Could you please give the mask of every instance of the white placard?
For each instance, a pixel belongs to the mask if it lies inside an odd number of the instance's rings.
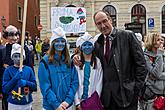
[[[52,7],[51,10],[51,29],[53,29],[59,27],[59,26],[63,28],[66,33],[78,33],[85,32],[86,30],[86,12],[85,8],[79,7]]]

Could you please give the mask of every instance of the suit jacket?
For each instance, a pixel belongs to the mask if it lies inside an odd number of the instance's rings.
[[[134,33],[131,31],[120,30],[115,28],[114,28],[112,33],[111,35],[112,37],[116,37],[116,43],[117,43],[114,49],[113,55],[111,55],[114,59],[115,64],[118,77],[119,77],[119,82],[121,97],[121,102],[117,104],[119,105],[117,106],[125,107],[129,106],[131,102],[135,96],[137,97],[140,90],[143,84],[147,73],[146,64],[143,52],[139,42],[136,37]],[[109,70],[109,68],[112,68],[109,65],[109,63],[106,64],[107,68],[104,68],[105,65],[104,60],[104,35],[101,34],[98,38],[95,44],[95,51],[98,58],[100,58],[103,68],[103,80],[102,99],[101,97],[104,106],[109,106],[107,105],[111,102],[107,101],[107,95],[111,94],[110,93],[108,89],[112,89],[114,88],[109,88],[107,89],[104,85],[107,83],[109,83],[107,78],[108,74],[111,74]]]

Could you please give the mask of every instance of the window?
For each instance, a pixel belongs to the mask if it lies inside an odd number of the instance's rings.
[[[138,4],[134,6],[133,7],[131,11],[131,22],[134,23],[142,23],[142,34],[145,35],[146,33],[146,10],[144,6],[140,4]]]
[[[112,23],[115,28],[117,24],[116,23],[116,11],[115,7],[111,5],[108,5],[104,7],[103,10],[104,11],[108,13],[112,19]]]
[[[162,9],[162,33],[165,33],[165,4]]]
[[[23,11],[22,7],[18,5],[17,8],[17,15],[18,21],[23,21]]]
[[[68,5],[65,7],[77,7],[74,5]]]
[[[34,24],[37,28],[38,24],[38,21],[37,16],[35,16],[34,20]]]

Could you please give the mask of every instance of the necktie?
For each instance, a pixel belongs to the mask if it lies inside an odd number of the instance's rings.
[[[107,36],[106,39],[106,43],[105,56],[106,61],[108,61],[109,56],[110,52],[110,43],[109,36]]]

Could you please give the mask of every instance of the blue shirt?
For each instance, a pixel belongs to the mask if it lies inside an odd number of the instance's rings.
[[[10,66],[6,69],[5,69],[3,78],[3,82],[2,86],[3,90],[4,93],[9,94],[7,101],[13,104],[20,105],[24,105],[32,102],[32,97],[31,92],[32,94],[33,90],[36,90],[37,86],[35,77],[33,71],[30,67],[26,66],[25,65],[22,69],[22,79],[27,81],[26,84],[27,87],[29,87],[30,92],[28,96],[28,100],[27,100],[25,95],[24,92],[24,87],[21,87],[21,95],[23,95],[23,96],[20,101],[16,98],[13,98],[12,95],[11,91],[13,90],[17,92],[18,94],[18,87],[19,89],[17,82],[19,81],[17,81],[13,78],[18,71],[19,71],[19,67],[11,66]]]

